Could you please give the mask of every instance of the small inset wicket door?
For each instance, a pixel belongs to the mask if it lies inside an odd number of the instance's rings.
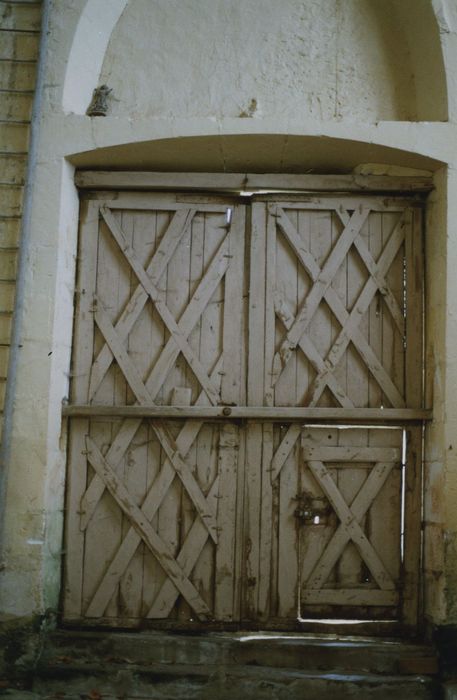
[[[401,417],[422,406],[422,263],[421,208],[414,199],[342,196],[262,196],[247,198],[177,194],[122,193],[109,197],[102,193],[82,201],[71,402],[66,412],[70,420],[64,612],[67,621],[130,625],[150,623],[186,627],[215,623],[292,627],[302,618],[394,619],[414,624],[417,616],[420,509],[420,426],[406,429]]]

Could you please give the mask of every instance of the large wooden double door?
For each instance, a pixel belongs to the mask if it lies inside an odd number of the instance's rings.
[[[218,623],[294,626],[301,618],[391,619],[416,622],[419,556],[421,427],[404,421],[419,417],[422,398],[422,315],[421,206],[415,199],[344,196],[265,195],[250,198],[148,193],[99,193],[82,200],[71,398],[69,408],[69,443],[64,610],[66,620],[131,625],[152,621],[183,626]]]

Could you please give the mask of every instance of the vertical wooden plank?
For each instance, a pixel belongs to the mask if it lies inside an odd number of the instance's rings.
[[[302,351],[298,348],[297,352],[296,379],[296,401],[297,405],[304,405],[309,388],[312,371],[312,366]],[[305,210],[297,210],[297,231],[303,247],[308,253],[310,249],[310,219],[311,213]],[[297,276],[297,307],[299,308],[308,294],[312,283],[310,278],[300,263],[298,263]]]
[[[424,275],[423,240],[423,233],[422,210],[417,207],[411,209],[411,224],[406,231],[405,251],[406,261],[406,303],[407,307],[406,326],[406,398],[407,406],[413,408],[420,408],[423,404],[423,382],[418,379],[422,378],[424,357],[423,344]]]
[[[346,350],[347,391],[355,407],[364,407],[368,405],[368,371],[366,365],[350,342]],[[349,313],[357,301],[370,275],[366,267],[353,246],[348,253],[346,261],[347,287],[346,306]],[[362,335],[368,340],[368,312],[359,319],[358,328]],[[360,236],[368,246],[369,226],[370,214],[361,229]]]
[[[414,626],[418,623],[421,601],[419,595],[420,565],[421,557],[421,495],[422,491],[423,431],[422,426],[407,429],[407,442],[405,480],[405,518],[404,557],[403,568],[404,572],[403,591],[403,619],[405,624]]]
[[[397,464],[392,470],[382,488],[374,500],[368,512],[368,519],[367,534],[375,549],[379,554],[386,568],[394,581],[399,582],[400,577],[401,555],[400,547],[402,495],[401,490],[401,470]],[[402,430],[394,429],[376,430],[369,430],[369,445],[375,447],[397,447],[401,455],[402,435]]]
[[[298,604],[298,563],[299,533],[294,513],[297,503],[296,499],[299,489],[299,440],[296,441],[285,461],[279,477],[277,568],[277,607],[279,618],[290,619],[297,618]],[[284,237],[277,232],[276,255],[275,287],[282,295],[295,319],[299,307],[298,292],[298,265],[296,255]],[[297,356],[300,351],[296,350],[282,369],[280,377],[275,386],[275,406],[295,406],[297,402],[297,369],[300,365]],[[289,209],[285,203],[282,209],[296,230],[298,226],[298,216],[296,211]],[[284,337],[285,329],[281,324],[276,335],[276,344],[279,345]],[[285,423],[279,428],[282,439],[286,433],[291,433],[290,424]]]
[[[215,595],[215,615],[217,619],[231,620],[238,614],[234,606],[234,585],[237,495],[234,485],[237,481],[239,442],[239,431],[236,425],[227,423],[220,427],[218,463],[219,489],[217,515],[219,539],[216,550]],[[229,405],[239,405],[241,380],[241,332],[244,251],[245,206],[231,207],[227,217],[230,221],[228,230],[230,259],[225,278],[223,329],[223,371],[221,385],[221,403]]]
[[[272,549],[273,544],[272,535],[273,513],[271,469],[271,462],[273,455],[273,423],[263,423],[263,430],[261,490],[259,562],[259,592],[258,607],[260,619],[266,620],[270,614],[271,608],[271,589],[272,581],[271,577]],[[265,292],[265,363],[264,368],[265,406],[275,406],[275,389],[272,384],[272,377],[276,330],[274,296],[276,284],[276,248],[277,244],[276,213],[275,204],[267,206],[266,233]]]
[[[406,299],[407,307],[406,330],[406,402],[408,406],[420,408],[423,404],[423,381],[418,381],[419,376],[423,377],[424,356],[423,339],[424,287],[424,268],[423,211],[416,206],[412,211],[412,226],[406,233]],[[423,429],[421,425],[407,430],[407,444],[405,482],[405,522],[403,618],[406,624],[416,625],[419,618],[420,609],[419,588],[421,552],[421,514],[423,447]]]
[[[275,250],[276,267],[274,280],[275,288],[281,295],[293,316],[294,320],[298,310],[297,294],[298,276],[298,265],[296,255],[285,236],[281,235],[278,228]],[[286,364],[281,369],[279,377],[275,385],[275,404],[283,406],[296,406],[296,389],[297,355],[300,350],[294,350]],[[286,206],[283,207],[284,214],[292,223],[294,228],[297,229],[297,212],[293,210],[288,210]],[[279,347],[286,334],[285,328],[281,324],[277,338],[277,347]]]
[[[380,361],[382,358],[382,301],[379,289],[369,307],[368,314],[368,321],[369,325],[368,334],[368,343]],[[376,263],[382,251],[382,214],[376,211],[372,211],[368,219],[369,233],[369,250]],[[370,373],[368,384],[368,406],[374,408],[378,408],[383,404],[382,391],[377,381]]]
[[[260,619],[267,620],[271,610],[271,572],[273,538],[272,540],[273,510],[273,494],[271,478],[271,463],[273,455],[273,422],[263,424],[262,468],[261,506],[260,515],[260,543],[259,566],[259,594],[258,607]]]
[[[86,535],[84,561],[83,605],[86,610],[106,570],[120,543],[122,532],[122,513],[109,492],[105,490],[99,501],[91,519],[88,524],[85,531]],[[111,443],[113,434],[118,427],[118,423],[109,419],[103,420],[91,419],[90,424],[90,435],[102,453],[106,454]],[[106,617],[118,617],[119,588],[118,586],[105,610]],[[125,456],[118,462],[118,472],[122,479],[125,465]],[[107,389],[107,383],[103,388],[104,393]]]
[[[197,212],[192,221],[190,237],[189,289],[189,299],[193,296],[203,276],[204,264],[204,247],[205,225],[205,216],[203,212]],[[201,328],[201,315],[195,323],[187,339],[191,348],[199,359],[201,359],[200,354]],[[186,387],[191,389],[191,397],[190,404],[194,403],[200,392],[200,384],[190,368],[187,368]],[[171,403],[175,404],[176,391],[171,398]],[[196,444],[190,450],[189,455],[196,450]]]
[[[217,620],[232,620],[234,616],[234,572],[236,508],[236,493],[233,487],[236,482],[237,474],[237,462],[239,442],[238,429],[235,425],[227,423],[220,427],[219,452],[219,488],[217,512],[218,534],[218,541],[216,552],[215,599],[214,612]]]
[[[199,358],[209,375],[223,351],[224,280],[217,287],[202,313],[198,326],[198,338]],[[193,250],[201,251],[201,278],[203,278],[217,250],[227,234],[225,212],[217,212],[205,211],[203,206],[198,218],[198,229],[193,230]],[[218,459],[218,450],[220,435],[220,429],[218,425],[207,423],[201,427],[195,443],[196,476],[203,492],[207,495],[217,476],[219,466]],[[215,582],[215,544],[208,540],[205,545],[192,574],[192,579],[203,598],[211,609],[214,609]],[[217,384],[224,376],[221,368]],[[196,270],[198,265],[198,251],[195,257]]]
[[[188,452],[188,463],[192,464],[197,481],[204,494],[208,493],[215,475],[209,469],[212,446],[213,428],[209,425],[204,423],[196,436],[193,443]],[[204,274],[205,266],[205,215],[204,211],[198,211],[192,222],[191,239],[190,276],[190,298],[193,295]],[[213,543],[207,540],[201,554],[196,563],[191,575],[192,581],[209,608],[213,608]],[[190,346],[202,362],[203,366],[207,366],[207,358],[205,354],[205,349],[202,345],[202,317],[200,316],[188,338]],[[183,514],[185,520],[182,531],[187,532],[196,515],[189,498],[185,497],[187,505]],[[187,386],[191,388],[192,393],[191,402],[193,404],[200,392],[200,386],[198,381],[191,371],[187,371]],[[186,606],[181,605],[181,615],[183,616]]]
[[[257,202],[252,205],[250,265],[249,314],[249,345],[248,354],[247,403],[251,406],[264,405],[264,383],[265,361],[264,348],[265,328],[265,279],[266,257],[266,204]],[[254,421],[248,421],[247,426],[245,491],[245,523],[244,527],[245,543],[245,578],[243,614],[249,619],[256,619],[258,608],[260,544],[259,540],[260,526],[262,451],[263,432],[261,423]]]
[[[165,329],[165,325],[151,301],[149,300],[146,305],[151,316],[152,323],[151,346],[151,354],[150,358],[151,364],[151,368],[155,366],[168,337],[168,335]],[[157,211],[155,214],[155,237],[158,248],[161,243],[173,217],[174,212],[166,211]],[[168,281],[168,266],[166,266],[156,286],[159,291],[161,298],[165,301]],[[153,391],[157,403],[161,404],[165,402],[164,391],[163,382],[157,392],[148,384],[148,388]],[[173,247],[173,253],[169,254],[171,259],[176,251]]]
[[[163,573],[160,569],[154,556],[147,546],[142,543],[140,544],[143,556],[143,578],[142,601],[141,616],[144,617],[150,608],[159,590],[160,584],[163,579]],[[143,448],[147,467],[145,493],[147,494],[158,475],[161,462],[161,446],[155,433],[149,421],[146,421],[142,427],[145,436],[144,440],[145,444]],[[155,515],[151,523],[154,529],[157,530],[157,515]]]
[[[237,478],[233,485],[237,495],[237,503],[235,521],[235,549],[234,572],[234,618],[240,620],[244,604],[244,597],[245,584],[244,580],[245,572],[245,563],[244,558],[245,552],[244,545],[245,541],[244,534],[245,512],[245,480],[246,458],[246,426],[240,426],[238,429],[238,457]]]
[[[141,506],[144,499],[150,477],[148,461],[149,451],[147,422],[143,422],[126,453],[125,474],[124,483],[136,505]],[[141,616],[143,607],[143,588],[146,547],[141,541],[119,583],[119,611],[122,616],[133,618]],[[131,241],[132,246],[141,264],[146,268],[156,244],[155,239],[155,212],[139,212],[129,211],[122,214],[122,227],[127,239]],[[143,380],[147,375],[150,364],[151,341],[152,331],[151,304],[148,302],[133,327],[128,338],[129,353]],[[124,514],[122,528],[122,541],[132,525]],[[138,283],[135,275],[130,274],[130,298],[134,293]]]
[[[272,616],[277,618],[279,614],[279,596],[278,591],[279,569],[279,525],[280,521],[279,517],[280,513],[280,478],[276,478],[272,483],[272,522],[271,526],[272,534],[271,563],[271,568],[270,611]],[[278,449],[280,438],[280,426],[273,424],[273,449],[274,453]]]
[[[189,520],[188,513],[194,511],[179,478],[175,477],[163,501],[158,514],[158,534],[168,545],[176,557],[185,536],[184,530],[189,527]],[[168,309],[175,320],[179,320],[189,301],[190,295],[190,272],[192,237],[192,226],[186,232],[168,264],[164,300]],[[175,387],[187,387],[188,368],[187,363],[183,355],[179,353],[174,365],[162,382],[164,404],[170,404]],[[179,616],[188,619],[190,615],[187,606],[179,596],[175,611],[169,617]],[[167,427],[172,431],[175,438],[175,426],[171,424]]]
[[[348,310],[348,278],[349,274],[348,261],[348,255],[335,274],[331,285],[337,294],[342,303],[343,308]],[[347,350],[334,370],[333,373],[338,382],[345,392],[348,393],[348,378],[347,363],[348,359]],[[335,245],[341,233],[343,224],[333,212],[331,225],[332,231],[332,246]],[[341,324],[331,313],[331,344],[335,342],[342,328]],[[332,405],[336,403],[332,396]],[[349,219],[349,214],[346,213]],[[352,398],[349,393],[349,397]]]
[[[96,284],[99,226],[99,202],[82,200],[81,204],[78,261],[77,292],[77,306],[75,318],[74,349],[74,356],[72,364],[72,370],[73,378],[71,388],[71,400],[76,403],[88,401],[88,390],[93,353],[94,335],[94,300]]]
[[[278,564],[278,616],[287,619],[296,619],[298,610],[298,581],[299,535],[298,524],[294,514],[297,503],[296,497],[299,492],[299,474],[297,466],[299,462],[300,448],[300,442],[298,439],[283,466],[279,477],[280,481],[279,488],[279,521]],[[285,431],[283,428],[281,438],[284,436]]]
[[[245,542],[244,546],[245,556],[244,594],[243,617],[252,620],[257,619],[258,606],[260,544],[260,523],[262,468],[262,448],[263,436],[262,423],[254,421],[247,421],[246,452],[245,495],[244,501],[245,505],[244,534]]]
[[[76,316],[72,370],[74,378],[72,382],[71,399],[77,403],[87,403],[94,342],[94,329],[93,308],[96,280],[98,233],[98,202],[83,202],[81,206],[81,216],[77,289],[78,297]],[[80,504],[87,485],[87,460],[85,454],[85,437],[89,432],[89,421],[82,419],[72,419],[70,426],[69,456],[67,485],[67,506],[66,531],[67,553],[65,567],[65,595],[64,608],[66,617],[80,617],[82,613],[83,569],[85,536],[80,527]]]
[[[362,559],[354,544],[349,542],[342,554],[337,567],[338,588],[355,588],[362,583]],[[367,477],[370,465],[366,464],[366,470],[356,465],[352,469],[349,464],[342,468],[336,470],[338,488],[345,502],[350,506]],[[337,442],[341,446],[351,445],[360,446],[368,444],[368,429],[340,429]],[[366,525],[365,517],[361,522],[362,530]]]
[[[224,313],[223,320],[223,371],[221,383],[221,403],[229,405],[239,405],[240,400],[241,372],[241,343],[242,323],[241,325],[243,301],[242,296],[243,284],[244,236],[246,211],[244,206],[230,207],[231,215],[231,222],[228,234],[229,240],[229,266],[225,275]]]
[[[165,578],[165,574],[158,564],[156,559],[148,547],[141,543],[140,547],[143,551],[143,581],[142,614],[146,616]],[[150,300],[148,300],[142,312],[142,317],[149,326],[148,352],[149,356],[149,369],[154,365],[163,347],[165,339],[165,331],[163,323]],[[163,459],[162,448],[155,432],[149,422],[145,422],[144,426],[146,446],[147,471],[146,494],[158,476]],[[145,238],[145,248],[150,240],[154,244],[151,253],[151,258],[159,246],[171,222],[173,213],[168,211],[156,211],[152,210],[149,214],[148,230],[144,232]],[[167,269],[165,268],[156,286],[164,298],[166,289]],[[152,521],[153,528],[158,531],[158,514],[156,513]],[[161,387],[156,400],[160,403],[163,401],[163,391]]]
[[[306,593],[308,587],[307,582],[316,565],[338,525],[336,516],[331,512],[325,517],[320,519],[318,523],[311,522],[300,524],[300,562],[299,566],[300,586],[300,594]],[[312,443],[318,445],[333,446],[338,444],[339,434],[338,429],[331,426],[324,428],[313,428],[308,426],[303,429],[302,438],[302,445]],[[316,481],[306,462],[302,457],[303,462],[300,477],[299,491],[319,498],[323,498],[323,492],[320,486]],[[308,608],[305,603],[301,602],[300,609],[300,616],[306,618],[311,612],[314,617],[318,612],[317,607]],[[336,566],[324,583],[336,585]],[[331,465],[326,465],[332,478],[337,481],[337,469],[331,469]],[[324,618],[328,611],[321,612]],[[324,505],[326,500],[320,502]],[[301,595],[302,601],[305,596]]]
[[[201,316],[201,330],[200,359],[208,374],[211,372],[222,352],[224,339],[223,334],[224,312],[224,282],[220,281]],[[201,275],[204,275],[219,248],[227,234],[225,212],[206,212],[204,218],[203,270]]]
[[[234,609],[238,618],[241,619],[245,586],[245,539],[244,535],[245,525],[245,486],[247,429],[245,424],[239,428],[239,448],[237,478],[236,484],[237,500],[235,554],[234,599]],[[242,292],[243,300],[241,318],[242,333],[241,342],[241,363],[240,372],[241,376],[240,389],[240,405],[247,405],[247,380],[249,356],[249,308],[250,300],[249,296],[250,282],[249,270],[250,260],[249,254],[251,242],[249,232],[251,207],[245,209],[245,231]]]
[[[86,529],[86,541],[84,566],[85,570],[83,595],[84,607],[88,605],[121,541],[124,519],[124,515],[108,491],[105,490]],[[99,227],[97,276],[96,290],[97,302],[105,311],[111,323],[115,324],[130,295],[131,271],[104,221],[100,218]],[[121,369],[114,361],[94,396],[93,402],[109,405],[124,404],[127,399],[127,383]],[[90,434],[102,453],[106,454],[119,429],[119,423],[111,420],[92,420]],[[121,613],[120,609],[119,586],[113,596],[105,611],[106,617],[118,617]],[[133,230],[123,212],[114,212],[114,217],[121,226],[126,226],[126,238],[131,241]],[[117,474],[123,479],[127,458],[125,454],[118,464]],[[96,337],[96,355],[105,342],[103,335],[97,328]],[[103,541],[103,548],[99,545]]]
[[[135,288],[135,280],[132,271],[120,252],[110,233],[107,229],[106,234],[110,241],[117,263],[117,286],[113,289],[108,259],[106,261],[103,273],[99,273],[97,287],[98,298],[102,299],[103,307],[107,309],[113,324],[117,321]],[[140,612],[142,569],[142,557],[137,558],[136,553],[131,563],[132,571],[128,571],[120,581],[116,597],[111,602],[106,611],[107,616],[123,617],[132,613],[136,617]],[[116,505],[107,489],[101,500],[105,502],[109,518],[100,518],[95,541],[100,549],[101,541],[109,554],[102,572],[103,574],[111,559],[112,553],[116,552],[130,526],[130,520]],[[138,482],[134,460],[132,456],[132,445],[130,445],[116,472],[129,490],[133,489],[131,495],[141,502],[144,485]],[[135,402],[135,397],[120,367],[114,362],[113,404],[127,404]],[[122,227],[127,243],[134,247],[135,221],[131,211],[122,211],[112,213]],[[112,444],[118,429],[118,423],[111,421],[111,433],[110,444]],[[127,349],[130,354],[131,335],[129,335],[126,344]],[[143,467],[138,464],[140,473]],[[137,587],[136,578],[140,579]]]
[[[266,243],[265,276],[265,361],[264,368],[265,406],[275,406],[275,389],[272,382],[273,364],[275,350],[276,332],[276,321],[274,295],[277,283],[276,276],[277,254],[276,256],[277,240],[276,213],[276,205],[270,204],[267,209],[266,224]]]
[[[405,376],[404,372],[405,362],[405,356],[404,339],[396,327],[395,322],[383,301],[381,304],[383,328],[382,361],[384,368],[401,395],[405,397]],[[400,307],[404,309],[404,260],[405,244],[403,243],[386,275],[386,281]],[[383,248],[386,244],[403,212],[382,212],[382,226]],[[407,232],[411,226],[411,217],[407,214],[405,218],[406,225],[403,230]],[[389,399],[384,394],[383,399],[383,406],[391,406]]]
[[[188,247],[188,270],[186,274],[188,282],[188,292],[185,305],[186,307],[202,275],[204,234],[204,215],[198,218],[194,218],[189,232]],[[180,534],[179,551],[181,551],[194,521],[198,517],[186,489],[181,486],[180,527]],[[183,400],[189,404],[193,395],[194,401],[199,392],[199,382],[186,363],[183,367],[183,375],[185,375],[181,385],[173,388],[170,398],[170,404],[175,404],[180,393]],[[179,599],[177,606],[177,612],[179,620],[186,621],[192,618],[193,611],[185,600]],[[197,471],[196,450],[195,440],[186,457],[187,463],[192,465],[192,470],[195,476]],[[199,343],[195,343],[195,334],[188,338],[191,347],[198,350]],[[174,316],[177,321],[182,314],[180,313]],[[177,280],[172,283],[176,284]]]
[[[249,313],[249,344],[248,367],[248,406],[261,406],[264,402],[264,382],[265,360],[264,346],[265,330],[265,281],[266,259],[266,205],[260,202],[254,202],[252,207],[250,266]]]
[[[366,366],[350,342],[342,361],[345,365],[347,392],[355,407],[364,407],[368,405],[368,375]],[[366,267],[352,246],[347,255],[346,262],[346,307],[349,313],[359,296],[369,276]],[[354,544],[350,542],[345,549],[337,566],[338,586],[344,588],[353,588],[361,584],[362,574],[362,560]],[[344,469],[336,469],[337,485],[345,501],[350,505],[367,477],[368,471],[358,468],[351,468],[347,465]],[[341,445],[367,445],[368,435],[368,430],[343,430],[339,431],[338,440]],[[364,336],[368,339],[368,313],[360,319],[358,328]],[[369,215],[362,228],[360,234],[366,242],[369,234]],[[365,518],[362,522],[363,529],[365,525]]]
[[[140,617],[141,607],[143,575],[143,543],[141,543],[131,560],[119,583],[118,611],[119,617]],[[140,506],[144,497],[146,474],[145,454],[141,446],[144,442],[145,434],[142,426],[127,450],[124,471],[124,483],[129,493],[136,505]],[[142,377],[141,371],[145,360],[144,356],[149,340],[145,331],[143,316],[140,316],[128,337],[128,349]],[[123,231],[126,239],[138,254],[141,261],[144,265],[144,258],[141,233],[142,227],[136,212],[122,212],[121,218]],[[125,537],[131,525],[128,519],[123,513],[122,517],[121,542]],[[133,294],[135,287],[135,280],[130,272],[129,279],[129,298]],[[131,390],[126,398],[126,403],[133,402]],[[140,340],[138,345],[138,335]]]
[[[66,526],[65,530],[66,546],[66,553],[64,575],[64,617],[71,618],[79,618],[82,614],[82,595],[84,570],[83,566],[84,554],[85,533],[80,529],[80,502],[86,488],[87,472],[87,460],[85,454],[85,437],[89,432],[89,420],[75,418],[71,420],[69,440],[66,505]]]
[[[310,239],[311,247],[310,251],[321,269],[334,247],[338,242],[340,235],[334,240],[336,231],[333,226],[332,215],[331,211],[325,209],[320,211],[313,211],[310,223]],[[312,321],[309,325],[308,332],[316,348],[322,357],[326,357],[332,345],[332,315],[326,303],[322,301],[317,309]],[[318,401],[318,405],[324,407],[333,406],[334,402],[327,387]]]

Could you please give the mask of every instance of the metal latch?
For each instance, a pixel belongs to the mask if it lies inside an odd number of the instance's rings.
[[[332,510],[325,496],[317,496],[305,491],[296,495],[297,506],[294,512],[294,517],[306,524],[323,524],[322,521],[325,520]]]

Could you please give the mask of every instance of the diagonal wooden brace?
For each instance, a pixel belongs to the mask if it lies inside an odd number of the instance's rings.
[[[383,590],[393,590],[395,585],[390,575],[363,531],[354,512],[350,509],[340,492],[337,486],[323,463],[319,460],[310,460],[307,462],[310,469],[326,495],[341,522],[341,526],[346,532],[348,536],[354,543],[378,585]]]
[[[134,502],[122,482],[117,476],[96,445],[91,438],[86,436],[87,456],[94,469],[102,480],[120,508],[125,514],[166,573],[191,607],[200,618],[205,619],[210,615],[210,610],[175,559],[172,552],[157,534],[142,510]]]
[[[220,399],[219,393],[209,378],[199,359],[191,348],[184,333],[183,333],[166,305],[162,300],[159,291],[139,261],[135,252],[127,241],[121,228],[107,207],[102,207],[101,212],[104,219],[124,256],[137,277],[140,283],[151,299],[158,313],[193,372],[213,404],[217,404]]]
[[[353,344],[372,375],[376,380],[393,406],[398,407],[404,407],[405,403],[400,393],[384,369],[381,363],[363,335],[356,326],[351,339]],[[283,210],[277,206],[276,220],[303,267],[314,281],[316,280],[320,269],[314,258],[305,248],[295,229]],[[342,327],[346,325],[350,316],[336,291],[330,285],[324,294],[324,298],[330,309]],[[391,247],[400,246],[404,236],[402,229],[404,224],[402,217],[396,227],[389,241]],[[310,405],[315,405],[325,386],[315,394],[310,390],[308,401]],[[325,360],[326,371],[321,371],[322,376],[327,379],[331,374],[331,365]],[[344,221],[349,222],[349,216],[346,211]],[[344,215],[338,212],[340,216]]]
[[[326,358],[326,369],[317,375],[310,390],[309,394],[314,402],[318,400],[328,383],[328,377],[334,370],[343,356],[348,345],[352,341],[368,368],[372,370],[373,364],[371,356],[375,353],[367,354],[365,348],[360,346],[360,338],[363,337],[358,328],[361,320],[368,308],[377,290],[377,283],[373,277],[369,277],[361,291],[357,300],[353,307]],[[378,263],[379,272],[382,276],[386,273],[393,261],[404,238],[401,218],[385,246]],[[398,391],[392,392],[392,382],[384,370],[380,377],[379,372],[372,371],[385,395],[394,398],[394,406],[404,405],[404,401]],[[381,365],[376,357],[376,366]]]
[[[189,532],[177,557],[177,562],[182,568],[186,576],[190,575],[208,539],[208,533],[201,521],[197,518],[194,522]],[[179,591],[170,578],[164,581],[147,615],[147,618],[157,618],[162,619],[168,617],[178,597]],[[219,487],[219,478],[217,477],[211,488],[207,498],[208,507],[215,508]]]
[[[188,210],[179,210],[174,213],[172,220],[147,267],[146,271],[153,283],[157,285],[179,243],[191,224],[196,212],[195,208]],[[128,336],[136,321],[139,317],[149,297],[142,285],[138,285],[115,325],[115,329],[121,342]],[[89,401],[93,398],[114,358],[106,342],[98,354],[92,366],[89,391]]]
[[[351,539],[350,535],[346,529],[340,524],[330,540],[316,565],[306,581],[306,587],[312,589],[318,589],[322,587],[327,580],[333,568],[336,564],[344,549]],[[351,510],[359,523],[362,519],[373,502],[386,481],[391,472],[394,465],[393,463],[377,463],[371,471],[368,477],[351,505]]]
[[[275,384],[280,374],[310,323],[325,293],[330,286],[336,272],[342,263],[360,230],[369,215],[369,208],[363,208],[354,212],[330,254],[326,262],[315,279],[313,286],[300,308],[293,324],[287,334],[274,358],[272,383]]]

